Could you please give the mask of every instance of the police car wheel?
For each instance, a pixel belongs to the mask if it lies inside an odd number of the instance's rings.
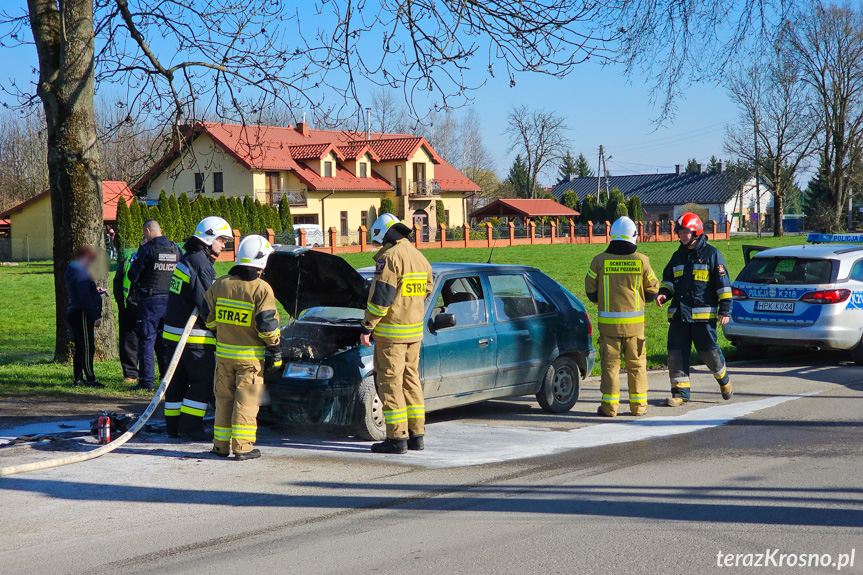
[[[355,435],[362,440],[379,441],[386,439],[386,430],[383,413],[383,405],[377,394],[373,375],[368,375],[359,385],[356,404],[355,423]]]
[[[549,413],[561,413],[568,412],[574,406],[578,399],[580,390],[580,381],[578,367],[574,360],[566,356],[560,356],[549,367],[544,377],[542,386],[536,396],[538,402],[543,410]]]

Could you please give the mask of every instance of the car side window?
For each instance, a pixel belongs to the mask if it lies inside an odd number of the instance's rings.
[[[532,283],[528,283],[536,306],[537,313],[541,315],[546,314],[553,313],[557,310],[550,300]]]
[[[479,275],[446,279],[443,283],[431,315],[432,321],[437,314],[446,313],[454,315],[456,320],[456,327],[461,327],[487,323],[487,309],[481,282]]]
[[[537,314],[533,297],[525,279],[522,275],[489,275],[493,298],[498,321],[505,321],[534,316]]]
[[[849,275],[849,279],[859,281],[863,281],[863,260],[858,260],[853,266],[851,271]]]

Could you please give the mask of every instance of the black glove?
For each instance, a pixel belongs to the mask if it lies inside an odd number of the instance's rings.
[[[272,349],[268,347],[265,359],[265,366],[264,368],[266,373],[271,373],[279,370],[282,366],[282,358],[281,349],[279,348]]]

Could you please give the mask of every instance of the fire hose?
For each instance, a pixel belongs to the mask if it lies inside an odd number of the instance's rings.
[[[173,355],[171,361],[151,402],[131,428],[114,441],[89,451],[51,460],[0,468],[0,477],[52,468],[91,460],[113,451],[127,442],[146,424],[155,411],[162,400],[174,374],[187,341],[198,317],[198,312],[196,308],[189,317]]]

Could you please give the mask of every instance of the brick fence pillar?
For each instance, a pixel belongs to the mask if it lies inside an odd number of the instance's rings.
[[[446,247],[446,232],[447,228],[445,223],[438,224],[439,230],[439,239],[440,247],[442,248]]]
[[[488,247],[492,247],[493,243],[493,226],[491,222],[486,222],[487,234],[487,241]]]
[[[514,222],[510,220],[508,223],[508,228],[509,244],[510,246],[514,245],[515,236],[515,232],[514,230],[515,226]]]
[[[336,253],[338,241],[338,233],[335,227],[330,227],[328,231],[330,248],[330,252],[334,254]]]
[[[556,239],[557,233],[557,225],[556,221],[553,220],[550,222],[550,226],[551,244],[554,244]]]
[[[609,243],[610,241],[610,222],[606,221],[605,222],[605,243]]]
[[[642,241],[644,240],[643,231],[643,223],[639,221],[640,222],[636,222],[637,231],[638,237],[638,241]]]
[[[414,240],[414,246],[419,250],[422,239],[422,229],[420,225],[415,222],[413,226]]]
[[[533,220],[529,220],[528,223],[528,228],[530,244],[534,244],[535,240],[536,230],[535,231],[536,226],[535,222]]]
[[[303,247],[307,245],[306,234],[306,230],[301,228],[298,233],[298,245]]]
[[[588,228],[587,230],[588,238],[588,244],[594,243],[593,242],[593,222],[588,220],[587,224]]]
[[[574,220],[571,218],[568,219],[569,223],[569,228],[570,238],[569,243],[575,243],[575,227]]]
[[[266,230],[266,234],[267,240],[271,245],[275,243],[275,234],[273,229],[271,228],[267,228]]]
[[[362,252],[366,251],[367,247],[367,228],[365,225],[361,225],[358,230],[360,251]]]
[[[466,222],[464,223],[463,224],[463,243],[464,247],[468,247],[470,239],[470,225]]]

